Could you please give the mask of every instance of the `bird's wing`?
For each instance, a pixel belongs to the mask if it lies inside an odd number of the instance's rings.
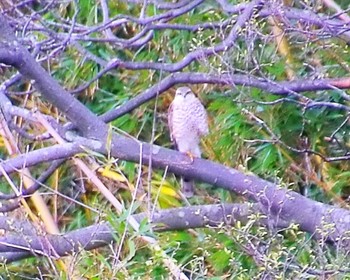
[[[172,102],[169,107],[168,110],[168,124],[170,135],[170,140],[173,142],[175,142],[175,140],[173,136],[173,105],[174,107],[173,102]]]
[[[208,116],[205,108],[199,100],[199,105],[200,111],[199,116],[200,118],[197,123],[198,123],[198,127],[200,135],[204,136],[208,134],[209,133],[208,120]]]

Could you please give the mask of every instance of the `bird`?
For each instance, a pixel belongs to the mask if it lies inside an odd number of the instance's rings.
[[[199,144],[201,138],[209,133],[208,122],[208,118],[206,110],[200,101],[189,87],[179,87],[176,91],[175,97],[169,107],[168,112],[168,123],[171,141],[175,144],[175,146],[178,151],[186,154],[190,157],[192,163],[194,157],[199,158],[201,157],[201,152]],[[183,194],[188,198],[192,197],[194,193],[194,181],[181,177],[181,189]]]

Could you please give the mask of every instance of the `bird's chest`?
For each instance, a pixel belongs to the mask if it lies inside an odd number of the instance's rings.
[[[174,104],[173,121],[173,135],[177,138],[194,138],[198,137],[198,119],[196,115],[193,104],[184,102],[178,102],[178,104]]]

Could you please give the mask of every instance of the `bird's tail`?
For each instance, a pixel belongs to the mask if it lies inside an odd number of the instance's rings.
[[[186,178],[181,177],[181,190],[185,197],[188,198],[192,197],[194,194],[194,182],[193,180],[189,180]]]

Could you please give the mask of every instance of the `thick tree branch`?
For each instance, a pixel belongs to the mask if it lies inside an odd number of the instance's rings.
[[[35,60],[27,50],[22,46],[19,43],[14,36],[8,24],[3,15],[0,15],[0,62],[6,63],[16,67],[23,76],[27,78],[35,81],[35,86],[43,95],[47,100],[54,104],[74,123],[79,121],[78,129],[89,135],[95,135],[97,134],[103,137],[106,137],[106,130],[101,130],[99,126],[103,123],[98,120],[91,122],[91,118],[94,118],[94,114],[85,108],[85,106],[78,101],[61,87],[56,80],[51,77]]]
[[[229,190],[246,197],[261,204],[266,214],[279,217],[287,222],[293,222],[299,224],[302,230],[315,234],[316,238],[323,238],[326,236],[328,240],[335,241],[341,241],[342,245],[348,247],[349,245],[346,240],[347,235],[350,230],[350,212],[343,209],[316,202],[288,189],[281,187],[252,175],[247,175],[234,169],[203,159],[195,159],[192,164],[187,157],[179,152],[140,142],[120,136],[114,134],[112,142],[110,153],[113,157],[134,162],[139,162],[140,152],[142,155],[142,164],[148,165],[151,157],[153,167],[163,169],[167,168],[170,172],[200,181]],[[14,171],[14,168],[22,168],[25,161],[27,167],[36,164],[45,160],[48,161],[55,159],[52,156],[38,157],[40,153],[37,151],[29,152],[24,158],[23,156],[5,161],[2,165],[4,169],[8,172]],[[66,157],[73,156],[75,150],[77,154],[83,150],[84,141],[80,139],[79,144],[70,144],[60,145],[65,152]],[[105,153],[107,143],[98,145],[95,140],[91,145],[91,140],[86,140],[86,143],[89,148],[100,153]],[[328,228],[329,232],[323,233],[322,230]],[[328,225],[332,225],[331,230]],[[66,149],[62,147],[69,147]]]
[[[7,231],[6,237],[0,238],[0,258],[8,262],[28,257],[32,255],[56,256],[65,256],[77,252],[81,249],[89,250],[110,244],[114,241],[114,229],[106,222],[73,231],[60,236],[56,235],[49,235],[41,236],[35,233],[28,222],[14,220],[8,217],[0,217],[0,228]],[[218,204],[216,205],[207,205],[178,208],[164,210],[154,213],[153,217],[148,221],[152,226],[154,231],[164,231],[206,227],[220,227],[225,225],[234,226],[238,221],[244,224],[255,219],[255,224],[264,224],[274,230],[278,228],[286,228],[289,224],[280,219],[266,218],[259,208],[259,205],[239,204]],[[139,222],[148,218],[145,213],[132,215]],[[11,253],[17,253],[14,255],[8,255]]]

